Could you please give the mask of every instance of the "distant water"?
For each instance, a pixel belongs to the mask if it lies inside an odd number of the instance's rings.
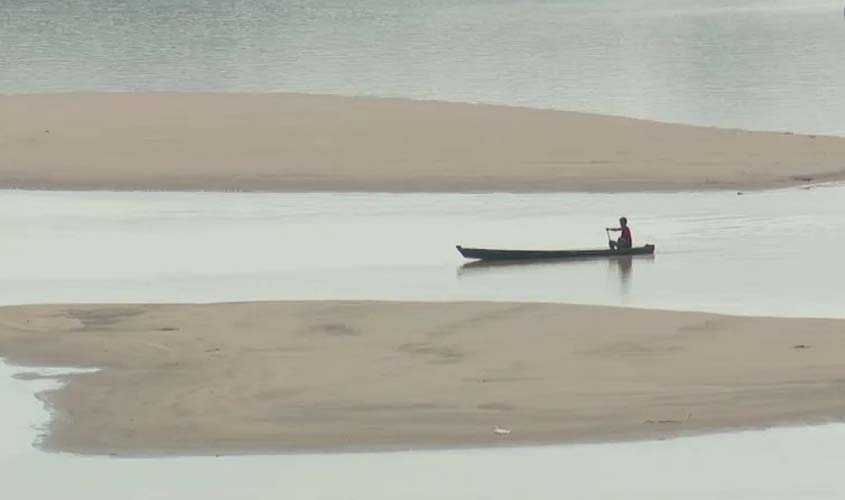
[[[845,186],[760,192],[738,196],[734,193],[520,194],[229,193],[153,193],[0,191],[0,304],[75,302],[205,302],[251,300],[459,300],[560,302],[705,311],[746,315],[845,317],[845,266],[841,265],[845,236]],[[530,265],[482,267],[466,266],[453,245],[517,248],[600,248],[606,245],[604,229],[624,213],[631,219],[635,241],[657,243],[656,256]]]
[[[406,97],[509,104],[588,111],[678,122],[756,129],[796,131],[845,135],[845,56],[845,24],[840,0],[347,0],[0,0],[0,93],[121,90],[287,91]]]

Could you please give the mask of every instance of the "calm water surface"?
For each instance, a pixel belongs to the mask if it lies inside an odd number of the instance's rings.
[[[844,317],[845,187],[748,194],[708,193],[598,195],[516,195],[248,194],[0,192],[0,304],[57,302],[206,301],[265,299],[516,300],[589,303],[765,315]],[[163,90],[280,91],[409,97],[570,109],[706,125],[844,135],[845,28],[841,1],[819,0],[472,0],[296,0],[150,0],[143,2],[103,0],[0,0],[0,93]],[[150,499],[429,499],[597,498],[602,499],[791,499],[845,497],[840,465],[845,429],[842,425],[729,434],[648,443],[413,453],[118,460],[43,453],[32,448],[32,424],[47,419],[32,391],[50,384],[11,379],[14,369],[0,363],[0,487],[9,498]],[[603,228],[624,213],[631,219],[636,239],[658,244],[655,258],[512,267],[464,267],[453,244],[549,248],[603,246]]]
[[[115,90],[170,90],[289,91],[406,97],[523,105],[589,111],[679,122],[768,130],[787,130],[845,135],[845,99],[841,93],[845,74],[845,28],[841,0],[425,0],[237,0],[149,0],[142,2],[103,0],[0,0],[0,93]]]
[[[0,363],[0,466],[4,497],[19,499],[71,498],[88,500],[139,499],[265,500],[284,498],[331,500],[427,500],[433,498],[449,500],[491,500],[580,498],[606,500],[645,498],[653,500],[697,499],[750,500],[832,499],[845,497],[845,483],[841,478],[841,444],[845,438],[845,424],[807,428],[779,429],[637,443],[409,452],[238,457],[121,459],[82,457],[66,454],[46,454],[29,446],[35,437],[34,422],[46,422],[47,415],[32,392],[55,386],[51,381],[24,382],[11,377],[22,370]]]
[[[194,302],[310,299],[539,301],[631,306],[753,315],[845,317],[845,266],[841,265],[845,238],[845,186],[749,193],[599,194],[269,194],[56,192],[0,191],[0,278],[1,304],[73,302]],[[656,256],[529,265],[480,267],[465,264],[454,245],[514,248],[592,248],[606,246],[604,228],[623,214],[629,216],[637,243],[652,242],[658,246]]]

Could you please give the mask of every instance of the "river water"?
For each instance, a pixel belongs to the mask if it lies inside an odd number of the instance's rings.
[[[139,500],[190,499],[215,500],[268,500],[282,498],[332,500],[426,500],[432,498],[448,500],[489,500],[583,498],[607,500],[642,498],[654,500],[695,499],[760,500],[833,499],[845,496],[845,483],[841,478],[841,451],[845,433],[844,424],[723,434],[650,442],[587,445],[373,453],[127,459],[46,454],[28,446],[36,433],[31,424],[46,422],[46,415],[31,391],[53,388],[57,385],[51,380],[21,381],[11,377],[23,369],[0,365],[0,472],[4,497],[20,499]]]
[[[748,193],[600,194],[499,194],[149,193],[1,191],[0,208],[1,303],[326,299],[437,300],[523,300],[624,305],[751,314],[842,317],[844,274],[839,260],[845,232],[845,185]],[[4,493],[16,498],[141,499],[272,499],[280,497],[312,499],[554,499],[564,496],[605,499],[651,498],[751,499],[840,498],[845,492],[838,464],[845,427],[841,425],[734,433],[638,443],[377,453],[185,458],[115,459],[44,453],[30,446],[37,436],[31,425],[49,418],[32,392],[56,386],[54,382],[16,380],[10,376],[25,369],[0,365],[0,460]],[[543,248],[603,246],[604,230],[624,208],[639,242],[653,241],[659,249],[654,257],[505,267],[466,266],[453,244]]]
[[[0,201],[0,304],[71,302],[279,300],[284,299],[491,300],[573,302],[759,315],[845,317],[841,256],[845,243],[845,186],[748,193],[481,195],[118,193],[1,191]],[[359,0],[202,0],[133,2],[109,0],[0,0],[0,93],[167,90],[280,91],[407,97],[577,110],[704,125],[844,135],[845,30],[840,0]],[[791,499],[845,497],[840,465],[845,425],[780,429],[638,443],[418,452],[124,460],[43,453],[30,446],[37,433],[31,426],[49,416],[32,394],[51,383],[10,378],[19,369],[0,364],[0,491],[9,498],[134,499],[494,499]],[[655,258],[501,267],[464,266],[453,245],[549,248],[604,246],[603,229],[621,215],[629,216],[637,241],[657,244]]]
[[[203,302],[257,300],[299,300],[544,301],[703,311],[747,315],[845,317],[845,268],[841,264],[845,238],[845,185],[746,193],[708,192],[605,194],[530,194],[228,193],[149,193],[0,191],[0,263],[0,304],[75,302]],[[605,228],[622,215],[628,216],[638,243],[656,243],[656,256],[513,266],[468,266],[454,245],[508,248],[600,248],[606,246]]]
[[[405,0],[147,0],[140,2],[105,0],[0,0],[0,93],[137,90],[287,91],[404,97],[523,105],[587,111],[668,121],[732,127],[845,135],[845,101],[841,94],[845,76],[845,24],[840,0]]]

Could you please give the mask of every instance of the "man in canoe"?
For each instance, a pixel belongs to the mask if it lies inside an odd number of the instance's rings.
[[[620,226],[615,228],[606,228],[606,231],[621,232],[621,234],[617,241],[610,240],[609,243],[610,249],[614,250],[621,249],[628,249],[632,248],[632,238],[631,231],[627,223],[627,218],[622,216],[619,220]]]

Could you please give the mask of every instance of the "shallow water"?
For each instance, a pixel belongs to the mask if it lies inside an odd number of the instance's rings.
[[[0,192],[0,303],[246,300],[250,299],[541,300],[789,316],[845,316],[841,249],[845,247],[845,187],[746,194],[524,195],[245,194]],[[291,91],[440,99],[570,109],[707,125],[845,135],[845,115],[842,4],[831,0],[431,1],[394,0],[224,1],[0,0],[0,93],[117,90]],[[507,449],[287,456],[115,460],[43,453],[30,446],[37,432],[30,427],[48,418],[32,391],[50,383],[11,379],[16,369],[0,363],[0,480],[4,498],[133,499],[513,499],[518,498],[789,499],[845,497],[840,465],[845,425],[715,435],[658,442]],[[657,242],[656,258],[513,267],[465,268],[453,245],[588,247],[603,244],[603,229],[623,212],[631,218],[637,240]]]
[[[845,237],[845,186],[735,194],[722,192],[657,194],[348,194],[314,193],[292,194],[146,193],[0,191],[0,282],[0,304],[74,302],[195,302],[306,299],[540,301],[629,306],[755,315],[845,317],[845,266],[841,266]],[[515,266],[467,267],[453,245],[529,248],[585,248],[606,246],[604,229],[622,213],[630,218],[636,241],[656,243],[656,256]]]
[[[282,0],[209,0],[121,2],[110,0],[0,0],[0,93],[117,90],[289,91],[387,96],[524,105],[588,111],[679,122],[732,127],[845,135],[845,103],[841,90],[845,78],[843,2],[830,0],[468,0]]]
[[[636,443],[380,453],[180,458],[120,459],[43,453],[29,446],[36,433],[31,424],[45,421],[47,415],[32,392],[56,386],[54,382],[13,380],[12,373],[31,370],[0,365],[0,476],[5,497],[34,499],[63,498],[92,500],[133,499],[187,499],[222,500],[294,498],[298,499],[345,500],[483,499],[488,500],[527,498],[535,500],[567,498],[616,499],[647,498],[654,500],[685,498],[697,499],[790,500],[810,498],[841,498],[845,493],[845,483],[841,479],[841,444],[845,438],[845,424],[803,428],[780,429]]]

